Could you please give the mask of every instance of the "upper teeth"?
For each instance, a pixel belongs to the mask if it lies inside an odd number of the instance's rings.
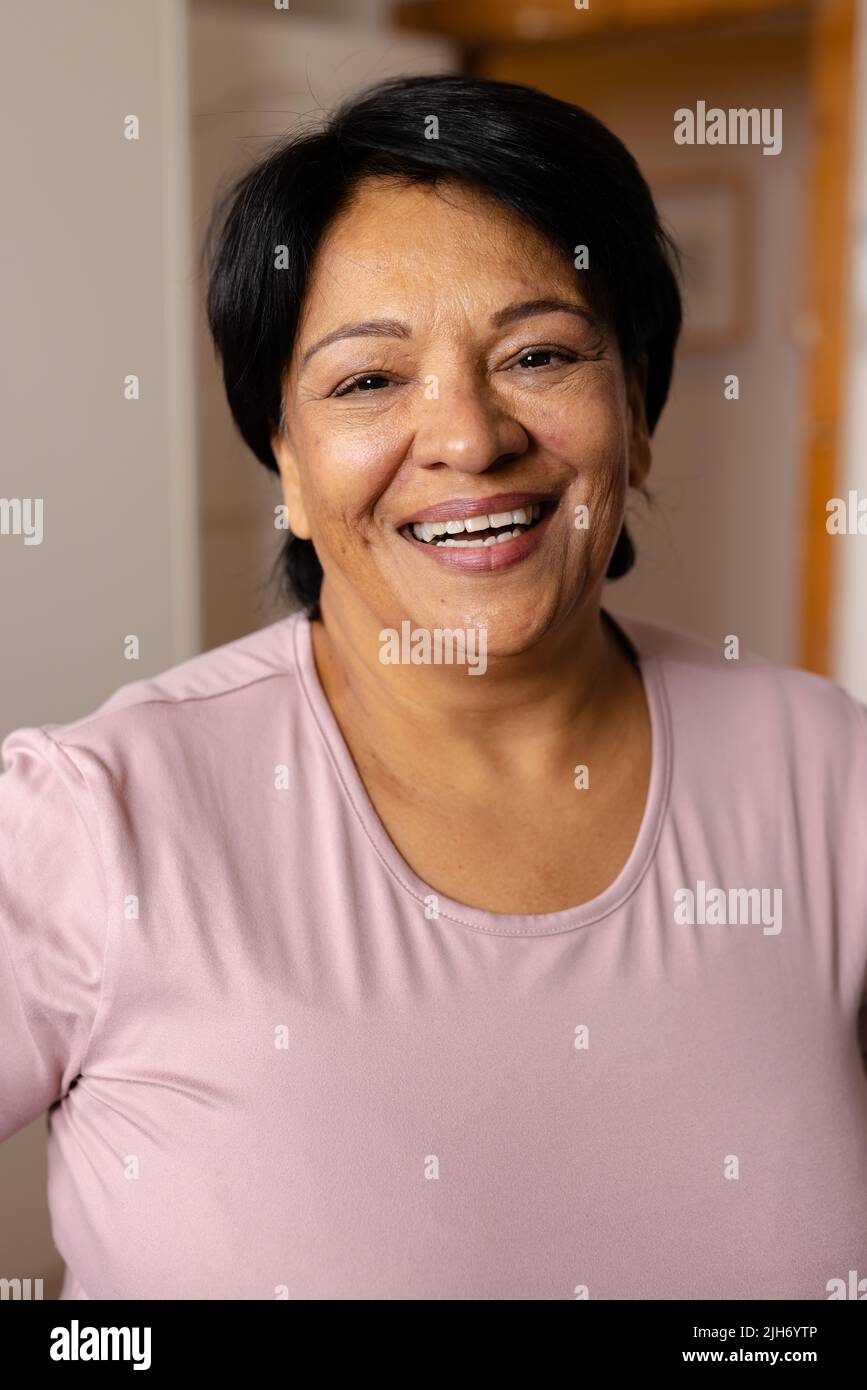
[[[539,518],[541,511],[541,504],[534,504],[530,506],[488,515],[484,514],[461,519],[415,523],[411,526],[413,533],[418,540],[429,542],[438,537],[446,535],[451,536],[467,532],[471,533],[491,528],[511,527],[515,525],[528,525]],[[474,543],[480,545],[485,543],[480,540]],[[489,543],[495,539],[489,538]]]

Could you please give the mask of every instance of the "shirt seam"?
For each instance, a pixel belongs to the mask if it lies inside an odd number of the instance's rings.
[[[99,994],[91,1023],[77,1066],[79,1076],[84,1074],[96,1033],[108,992],[109,955],[112,935],[109,910],[108,877],[105,864],[104,845],[99,814],[91,788],[86,776],[72,756],[48,731],[44,726],[40,728],[50,743],[75,771],[86,790],[97,834],[95,840],[87,818],[79,809],[79,814],[88,836],[98,865],[102,884],[104,940],[100,973]]]
[[[40,727],[58,748],[66,751],[66,745],[61,743],[56,735],[60,728],[72,739],[81,730],[85,730],[94,722],[116,715],[128,714],[133,710],[156,704],[163,704],[179,707],[192,702],[201,702],[227,697],[269,680],[282,679],[296,675],[292,668],[284,668],[252,679],[224,690],[198,694],[185,695],[179,698],[156,696],[141,699],[99,710],[63,725],[44,725]],[[49,729],[54,729],[55,733],[50,733]]]

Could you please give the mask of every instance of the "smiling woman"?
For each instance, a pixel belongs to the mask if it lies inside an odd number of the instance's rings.
[[[625,147],[590,113],[518,85],[446,77],[395,80],[349,102],[332,116],[327,127],[293,137],[229,191],[215,210],[206,246],[211,258],[209,317],[234,418],[254,454],[272,470],[279,466],[271,432],[276,421],[285,428],[288,405],[283,389],[288,346],[295,343],[304,310],[308,326],[294,356],[297,373],[333,344],[350,345],[341,357],[328,356],[311,389],[327,390],[328,371],[359,364],[331,387],[334,400],[396,389],[400,381],[382,370],[389,354],[417,355],[422,284],[462,294],[445,261],[431,212],[444,219],[446,206],[466,215],[448,230],[472,238],[489,290],[491,332],[523,348],[523,375],[591,359],[613,349],[644,388],[638,394],[651,433],[666,400],[681,321],[680,297],[672,266],[677,253],[658,220],[649,189]],[[391,241],[391,274],[415,311],[407,316],[368,315],[369,299],[355,277],[354,245],[334,245],[350,216],[349,242],[360,233],[358,211],[378,203],[382,231]],[[307,536],[293,527],[283,555],[290,592],[316,617],[322,580],[321,558]],[[607,567],[608,579],[630,570],[635,553],[621,520]],[[313,261],[327,270],[335,321],[320,310],[314,327],[309,311],[320,295]],[[508,277],[496,274],[512,265],[514,285],[545,284],[548,292],[501,303]],[[422,399],[454,403],[433,369],[418,384]],[[390,273],[375,257],[366,268],[367,278]],[[565,322],[562,340],[546,343],[544,333]],[[534,262],[538,254],[554,273],[540,276]],[[463,313],[478,311],[484,297],[472,304],[463,294]],[[432,114],[439,114],[438,138],[430,140]],[[354,323],[346,307],[354,301],[362,311]],[[339,259],[343,271],[339,294],[334,276]]]
[[[284,570],[301,612],[116,694],[86,720],[10,734],[0,792],[0,926],[10,965],[0,976],[3,1134],[51,1105],[51,1208],[70,1298],[513,1299],[827,1298],[867,1251],[867,1096],[857,1027],[867,985],[867,710],[832,683],[647,623],[615,618],[602,606],[603,585],[633,564],[624,505],[650,471],[650,438],[668,393],[681,310],[673,254],[640,171],[624,146],[590,114],[524,87],[449,76],[408,79],[373,89],[269,153],[225,198],[212,224],[208,312],[234,418],[256,457],[279,474],[291,529]],[[730,904],[773,904],[773,931],[744,928],[755,913],[704,911],[703,884]]]
[[[271,443],[282,473],[292,529],[297,536],[311,537],[333,582],[339,574],[328,562],[332,489],[341,488],[346,510],[342,544],[353,548],[359,560],[351,581],[355,596],[362,582],[379,591],[378,614],[397,596],[406,610],[434,619],[429,570],[410,566],[404,544],[455,574],[501,574],[536,555],[538,571],[529,582],[523,574],[485,594],[485,622],[502,652],[509,650],[528,605],[541,629],[551,618],[538,607],[543,588],[551,613],[576,596],[542,543],[556,525],[563,561],[588,580],[607,564],[621,521],[625,473],[637,485],[648,457],[641,438],[643,409],[634,410],[631,441],[618,351],[580,305],[555,296],[525,298],[495,310],[506,287],[518,295],[538,287],[565,287],[575,276],[568,262],[507,212],[456,188],[381,188],[371,179],[328,231],[319,264],[328,267],[326,285],[312,269],[309,312],[298,331],[301,343],[331,313],[374,292],[406,302],[413,328],[370,342],[366,332],[342,335],[285,378],[284,427]],[[577,501],[592,506],[597,522],[584,557],[570,518]],[[437,594],[436,607],[464,604],[467,591],[457,588]],[[358,434],[364,437],[364,468],[358,468]],[[425,525],[442,527],[442,536],[413,529]],[[586,465],[579,475],[573,466],[577,450]]]

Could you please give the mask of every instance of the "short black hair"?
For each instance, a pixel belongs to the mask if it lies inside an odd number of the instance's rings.
[[[283,376],[292,352],[313,257],[324,232],[364,177],[384,176],[417,183],[460,181],[490,196],[533,226],[573,260],[577,246],[588,246],[589,268],[575,272],[590,304],[614,330],[625,368],[646,365],[645,410],[651,434],[667,398],[682,319],[679,252],[660,221],[649,188],[628,148],[592,113],[527,86],[464,75],[438,74],[389,79],[346,100],[314,128],[302,128],[283,138],[217,200],[202,249],[208,264],[207,315],[232,415],[245,442],[263,465],[279,472],[269,441],[281,423]],[[312,617],[318,617],[322,570],[312,542],[289,535],[280,556],[286,589]],[[619,578],[634,565],[635,549],[624,524],[611,556],[606,578]],[[275,247],[286,247],[285,268],[275,269]],[[439,138],[425,138],[435,115]]]

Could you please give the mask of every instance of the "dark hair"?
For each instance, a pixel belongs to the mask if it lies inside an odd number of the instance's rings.
[[[241,435],[256,457],[272,471],[279,471],[269,441],[281,422],[283,376],[292,351],[314,253],[326,228],[365,176],[388,176],[422,184],[456,179],[484,192],[527,221],[573,259],[577,245],[589,247],[589,268],[576,271],[591,306],[614,328],[625,368],[646,364],[645,409],[651,434],[667,397],[682,314],[677,275],[680,254],[659,221],[650,190],[631,154],[618,138],[590,112],[523,85],[443,73],[389,80],[347,100],[319,126],[286,137],[217,201],[202,250],[210,260],[207,313],[231,411]],[[288,589],[312,617],[317,616],[322,570],[312,542],[289,535],[281,556]],[[636,553],[624,524],[610,560],[606,578],[618,578],[632,567]],[[286,268],[274,269],[277,246],[287,247]],[[425,138],[431,116],[439,118],[439,139]]]

